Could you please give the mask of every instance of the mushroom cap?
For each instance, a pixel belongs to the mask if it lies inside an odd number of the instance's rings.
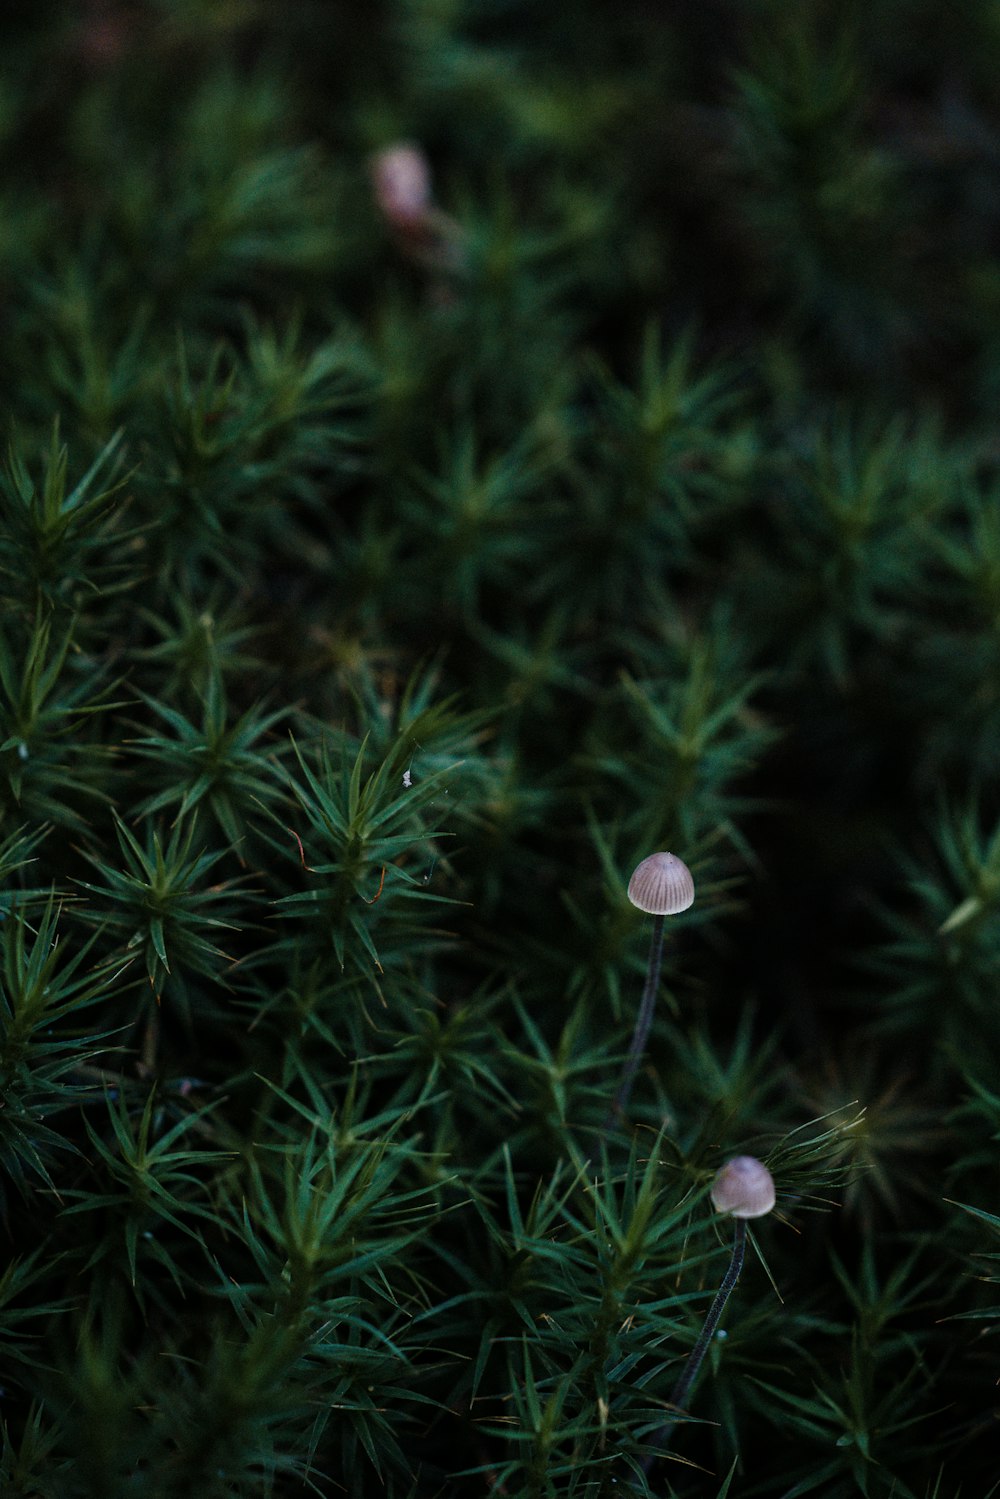
[[[691,906],[695,896],[694,882],[690,871],[681,859],[669,852],[656,852],[640,862],[632,874],[627,891],[629,900],[640,910],[657,915],[677,914]]]
[[[376,202],[380,210],[393,225],[404,229],[420,226],[431,206],[431,181],[429,164],[426,157],[420,148],[408,142],[400,142],[378,151],[371,160],[371,171]]]
[[[711,1189],[711,1199],[717,1211],[726,1213],[735,1218],[749,1219],[767,1215],[775,1206],[775,1188],[771,1174],[761,1161],[751,1156],[739,1156],[729,1160],[718,1171]]]

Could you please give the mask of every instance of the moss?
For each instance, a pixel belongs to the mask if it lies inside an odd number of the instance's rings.
[[[290,0],[281,7],[109,1],[11,10],[0,83],[0,380],[10,445],[0,490],[0,1156],[3,1174],[4,1495],[28,1499],[325,1494],[599,1496],[621,1493],[948,1497],[994,1484],[995,1157],[1000,947],[998,645],[996,159],[1000,33],[981,7],[924,4],[620,6]],[[708,1198],[719,1164],[740,1153],[765,1159],[778,1190],[681,1423],[660,1463],[656,1436],[728,1254]],[[642,992],[646,937],[625,885],[639,860],[670,848],[692,868],[699,898],[670,924],[652,1029],[624,1113],[612,1108]],[[432,200],[414,218],[380,211],[372,155],[403,139],[427,154]]]

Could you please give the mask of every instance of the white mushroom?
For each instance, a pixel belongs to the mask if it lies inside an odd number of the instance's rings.
[[[711,1189],[711,1199],[717,1211],[739,1219],[757,1218],[770,1213],[775,1205],[775,1188],[771,1174],[761,1161],[751,1156],[737,1156],[725,1163],[717,1173]]]
[[[678,914],[692,905],[695,897],[694,881],[690,871],[682,860],[671,852],[657,852],[642,860],[632,874],[627,891],[629,900],[639,909],[650,914],[661,915]]]

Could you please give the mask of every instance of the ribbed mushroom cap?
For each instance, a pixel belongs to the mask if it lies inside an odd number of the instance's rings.
[[[739,1156],[730,1160],[721,1167],[715,1178],[710,1195],[716,1210],[737,1218],[749,1219],[766,1215],[774,1208],[776,1198],[773,1180],[766,1166],[755,1157]]]
[[[651,914],[661,915],[676,914],[690,907],[695,898],[695,888],[691,872],[681,859],[669,852],[658,852],[647,857],[635,869],[630,879],[627,892],[629,900],[639,909]]]

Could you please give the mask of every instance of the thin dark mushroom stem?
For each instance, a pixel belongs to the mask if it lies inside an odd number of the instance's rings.
[[[628,1105],[635,1076],[644,1053],[652,1023],[661,970],[664,933],[664,915],[656,915],[654,921],[645,984],[634,1030],[613,1105],[613,1117],[622,1114]]]
[[[734,1245],[729,1267],[710,1308],[698,1339],[671,1394],[670,1403],[677,1414],[656,1431],[652,1440],[659,1450],[647,1455],[642,1462],[642,1472],[647,1475],[656,1461],[666,1452],[677,1417],[683,1414],[693,1385],[709,1345],[715,1333],[729,1297],[738,1280],[744,1261],[747,1227],[745,1218],[736,1218]]]

